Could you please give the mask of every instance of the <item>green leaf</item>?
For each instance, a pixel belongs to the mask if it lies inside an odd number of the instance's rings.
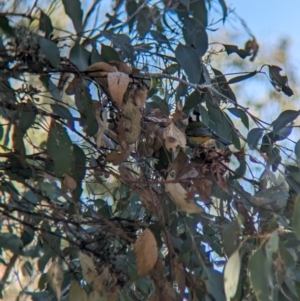
[[[58,116],[64,120],[68,120],[69,123],[72,128],[73,124],[73,121],[74,123],[73,117],[69,110],[64,106],[57,104],[52,104],[50,105],[53,112],[54,113],[58,115]]]
[[[73,145],[64,127],[58,123],[52,120],[50,127],[49,134],[48,132],[47,147],[48,153],[52,158],[54,162],[54,172],[56,176],[61,177],[66,174],[70,171],[72,161]]]
[[[170,65],[164,69],[163,73],[171,75],[174,74],[174,73],[179,71],[179,67],[180,68],[178,64],[175,63]]]
[[[86,156],[84,152],[78,145],[74,144],[73,145],[73,157],[74,159],[71,170],[69,174],[72,177],[77,181],[79,182],[83,180],[85,176],[86,172]]]
[[[205,0],[198,0],[196,1],[191,1],[191,3],[188,3],[187,8],[190,6],[190,11],[192,12],[194,19],[197,19],[200,23],[203,28],[206,28],[207,26],[207,9],[205,4]],[[181,2],[182,4],[182,1]]]
[[[240,233],[240,226],[237,220],[233,220],[223,228],[221,233],[222,241],[225,253],[228,258],[237,250],[238,246],[238,240]]]
[[[81,8],[81,2],[78,0],[62,0],[66,14],[69,16],[72,21],[76,32],[78,33],[82,33],[83,31],[82,20],[83,16],[83,12]]]
[[[6,16],[2,15],[0,17],[0,28],[7,34],[11,36],[14,36],[14,29],[9,25],[9,21]]]
[[[202,68],[201,66],[200,59],[195,50],[187,46],[183,46],[180,42],[175,51],[175,55],[178,62],[188,76],[190,82],[195,83],[199,83],[202,72]]]
[[[232,78],[228,81],[228,84],[232,84],[245,80],[254,76],[257,74],[257,71],[252,71],[254,72],[250,72],[244,75],[239,76]]]
[[[295,145],[295,147],[294,151],[297,159],[300,161],[300,141],[299,139]]]
[[[25,134],[28,129],[34,124],[36,117],[37,114],[34,112],[28,112],[22,111],[20,112],[19,113],[18,123],[17,125],[19,130],[24,134]]]
[[[101,62],[105,61],[105,60],[102,55],[99,54],[95,45],[94,45],[91,52],[91,64],[98,63],[96,62]]]
[[[149,31],[151,27],[152,23],[150,19],[151,15],[150,7],[146,6],[137,14],[137,24],[136,28],[139,34],[139,39],[144,39],[146,35]]]
[[[113,44],[114,47],[119,48],[125,57],[130,59],[130,60],[132,63],[135,59],[135,51],[132,45],[131,39],[126,35],[124,34],[116,34],[111,31],[105,31],[107,32],[103,32],[103,36],[110,40]]]
[[[247,141],[248,145],[251,150],[255,149],[257,146],[259,141],[262,137],[264,130],[260,128],[254,128],[249,131],[247,137]]]
[[[127,19],[130,18],[131,18],[128,23],[129,28],[129,32],[131,32],[133,28],[134,22],[136,18],[135,13],[138,7],[138,6],[135,0],[128,0],[127,2],[126,0],[126,5]],[[133,16],[134,15],[134,17],[130,17]]]
[[[4,135],[4,125],[1,124],[0,127],[0,141],[1,141]]]
[[[204,101],[201,97],[199,91],[195,90],[192,93],[187,96],[183,109],[183,111],[189,110],[196,107],[198,104]]]
[[[93,136],[97,133],[98,129],[98,124],[94,114],[94,111],[92,101],[90,96],[87,90],[84,90],[80,89],[75,91],[75,103],[78,109],[81,114],[81,124],[82,126],[86,126],[86,132],[88,136]]]
[[[77,40],[74,45],[71,49],[70,54],[70,58],[71,62],[75,64],[80,71],[86,70],[89,65],[90,52],[80,45],[78,40]]]
[[[269,295],[270,291],[268,277],[268,270],[267,272],[265,268],[266,266],[266,258],[262,249],[263,248],[259,248],[251,257],[249,260],[248,264],[248,268],[250,273],[250,282],[258,301],[264,301],[269,300]]]
[[[225,293],[227,300],[231,300],[231,298],[235,296],[237,289],[238,286],[241,266],[241,257],[239,253],[239,249],[237,249],[230,257],[227,262],[224,269],[224,287]]]
[[[251,55],[250,51],[244,50],[245,49],[240,49],[235,45],[221,44],[224,46],[225,50],[227,53],[229,55],[233,53],[235,53],[239,55],[242,59],[245,59],[246,57]]]
[[[45,33],[46,38],[50,38],[49,37],[53,31],[53,28],[51,20],[49,16],[47,15],[41,10],[41,13],[39,21],[39,29],[45,32]]]
[[[275,121],[274,120],[272,124],[273,126],[273,131],[275,132],[279,132],[279,131],[290,123],[294,121],[300,114],[300,109],[299,111],[293,110],[287,110],[283,112],[282,112]]]
[[[58,68],[60,64],[60,53],[56,43],[53,42],[46,38],[40,37],[39,40],[39,44],[43,53],[44,53],[47,59],[52,65],[53,67]]]
[[[101,45],[101,55],[105,60],[108,64],[111,61],[115,60],[116,61],[122,61],[117,51],[113,48],[109,46],[102,44]]]
[[[234,115],[235,116],[241,119],[242,123],[244,124],[247,129],[249,129],[249,120],[248,116],[244,111],[244,110],[237,108],[228,108],[228,111]]]
[[[223,23],[224,23],[227,16],[227,6],[225,0],[218,0],[222,8],[223,14]]]
[[[167,116],[169,116],[170,112],[170,110],[168,104],[165,99],[163,99],[156,95],[155,94],[152,98],[152,101],[147,102],[147,107],[151,108],[152,109],[158,108]]]
[[[9,250],[15,254],[20,255],[24,254],[23,253],[23,243],[21,239],[17,236],[15,234],[7,233],[0,233],[0,248],[6,249]]]
[[[292,224],[296,235],[299,240],[300,238],[300,218],[299,220],[300,212],[300,195],[296,198],[295,202],[293,216],[293,222]]]
[[[186,42],[186,45],[191,47],[191,48],[195,49],[196,53],[201,57],[204,56],[208,48],[208,37],[205,29],[198,20],[192,18],[188,18],[184,20],[184,22],[183,35]]]

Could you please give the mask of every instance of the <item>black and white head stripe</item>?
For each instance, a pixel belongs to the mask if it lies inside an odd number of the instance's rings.
[[[193,122],[201,121],[200,120],[200,113],[196,112],[197,111],[194,111],[190,112],[189,116],[189,120]]]

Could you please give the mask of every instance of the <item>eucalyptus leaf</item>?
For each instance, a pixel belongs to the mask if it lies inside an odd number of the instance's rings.
[[[58,48],[56,44],[48,39],[40,37],[39,40],[39,44],[43,53],[44,53],[47,59],[51,63],[53,67],[58,68],[60,64],[60,53]]]
[[[82,23],[83,13],[80,0],[62,0],[63,5],[66,13],[71,19],[73,23],[73,25],[77,34],[83,32],[83,28]]]
[[[295,145],[294,151],[297,159],[300,161],[300,141],[299,139]]]
[[[39,29],[45,32],[45,37],[48,38],[49,38],[52,32],[53,32],[53,28],[51,20],[49,16],[47,15],[41,10],[41,12],[39,22]]]
[[[90,53],[89,51],[85,49],[82,45],[81,46],[78,39],[73,46],[70,51],[70,58],[71,62],[75,64],[80,71],[82,71],[86,70],[89,65]]]
[[[273,124],[273,131],[275,132],[279,132],[279,131],[290,123],[292,123],[300,114],[300,109],[299,111],[293,110],[287,110],[283,112],[273,121],[272,126]]]
[[[260,128],[254,128],[250,130],[247,136],[247,141],[249,148],[253,150],[254,149],[256,148],[260,139],[262,138],[264,130]]]

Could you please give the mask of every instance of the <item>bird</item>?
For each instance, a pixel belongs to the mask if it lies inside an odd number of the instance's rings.
[[[188,125],[186,128],[185,133],[191,140],[197,143],[204,143],[212,139],[217,141],[221,143],[225,146],[227,146],[232,144],[232,142],[219,136],[216,132],[204,124],[200,119],[200,113],[194,110],[189,114]]]

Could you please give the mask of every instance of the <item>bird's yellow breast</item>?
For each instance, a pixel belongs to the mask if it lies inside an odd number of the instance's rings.
[[[212,139],[210,138],[212,137],[193,137],[189,136],[190,139],[197,143],[204,143]]]

